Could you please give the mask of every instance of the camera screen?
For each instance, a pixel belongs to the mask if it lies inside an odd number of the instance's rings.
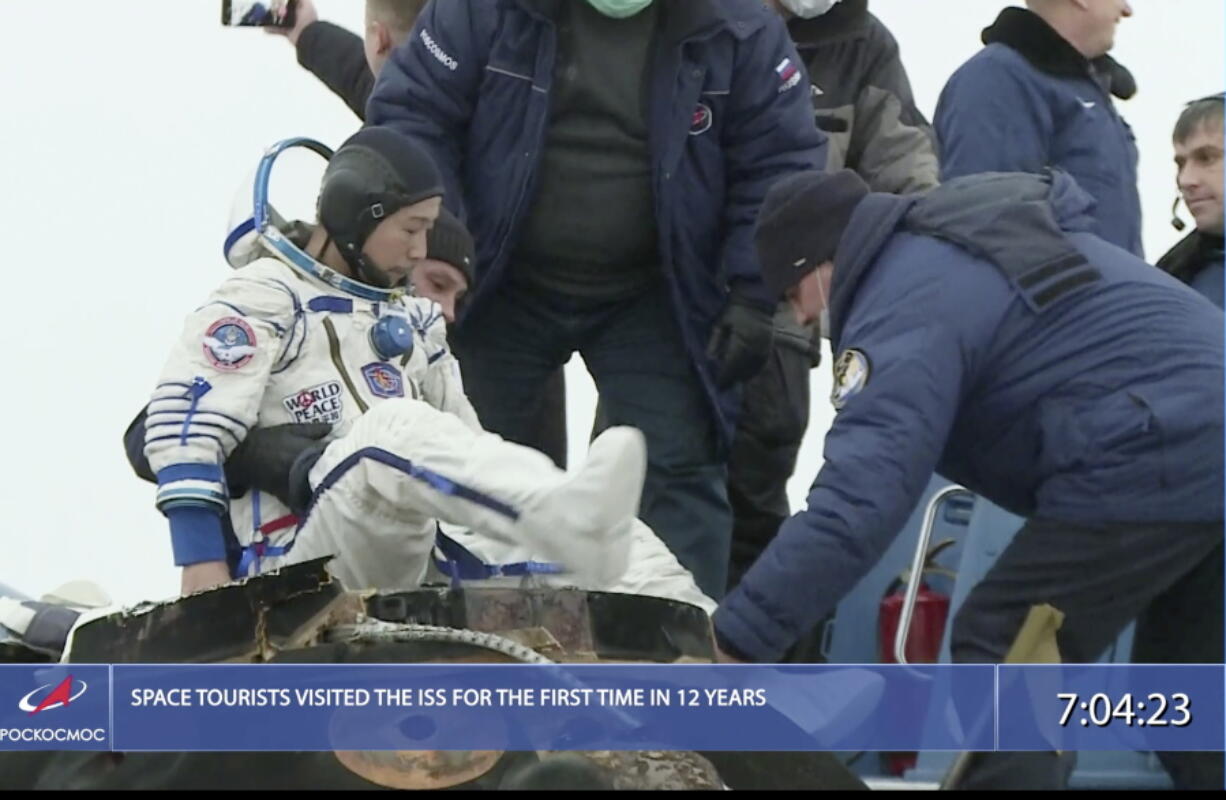
[[[293,27],[294,0],[265,0],[261,2],[257,0],[223,0],[222,17],[222,25],[236,27]]]

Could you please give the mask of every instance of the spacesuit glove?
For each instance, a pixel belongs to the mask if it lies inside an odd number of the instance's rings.
[[[226,478],[231,487],[244,487],[269,493],[288,506],[297,514],[304,510],[310,498],[309,486],[304,501],[301,483],[306,481],[305,476],[328,444],[324,439],[331,431],[331,425],[324,423],[299,423],[252,429],[243,441],[233,452],[225,465]]]
[[[707,355],[716,362],[715,380],[718,388],[724,389],[747,380],[757,374],[765,365],[770,353],[774,334],[773,330],[772,309],[734,293],[730,297],[728,304],[716,325],[708,345]]]

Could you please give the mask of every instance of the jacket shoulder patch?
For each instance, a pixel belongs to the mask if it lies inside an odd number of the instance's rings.
[[[859,393],[866,385],[870,375],[871,367],[869,359],[862,351],[855,349],[847,349],[839,356],[834,365],[834,379],[831,397],[831,402],[836,410],[841,409],[851,397]]]

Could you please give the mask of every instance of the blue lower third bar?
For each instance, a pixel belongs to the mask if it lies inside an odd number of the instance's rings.
[[[1096,665],[1000,666],[999,750],[1126,751],[1222,751],[1224,742],[1223,665],[1144,665],[1104,664]]]
[[[992,750],[994,671],[992,666],[632,665],[409,665],[171,665],[114,667],[114,748],[127,751],[516,750],[831,750]]]
[[[109,666],[40,664],[0,665],[0,751],[111,750]]]

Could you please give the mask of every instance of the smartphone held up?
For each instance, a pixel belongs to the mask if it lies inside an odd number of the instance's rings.
[[[265,27],[292,28],[295,22],[296,0],[266,0],[262,2],[249,0],[222,0],[222,25],[229,27]]]

